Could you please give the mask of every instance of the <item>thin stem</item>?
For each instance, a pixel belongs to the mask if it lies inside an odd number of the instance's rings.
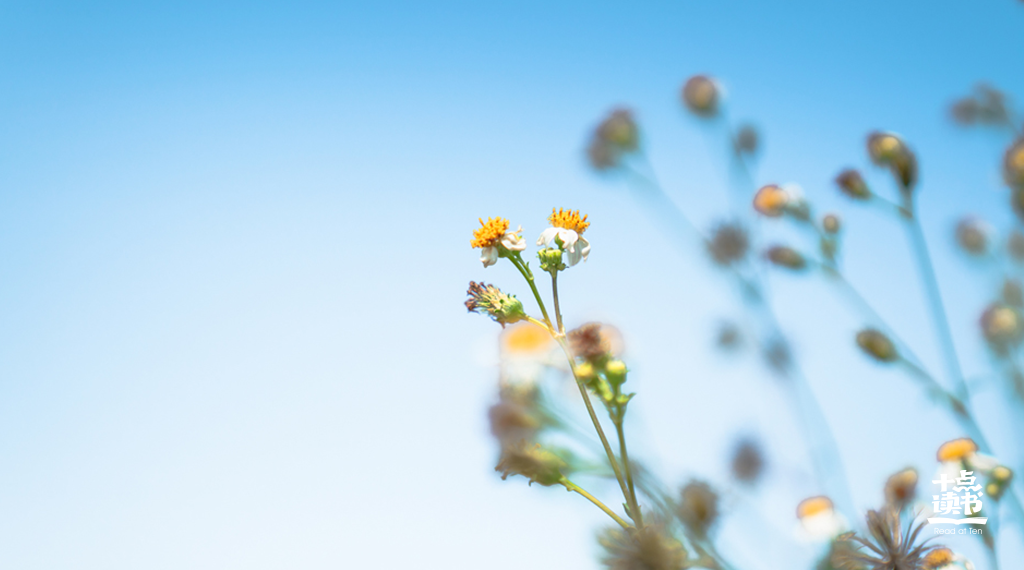
[[[513,264],[521,273],[528,283],[541,310],[545,321],[551,330],[552,324],[544,303],[535,284],[534,276],[527,266],[523,261],[519,252],[514,252],[508,257]]]
[[[527,316],[526,320],[531,323],[541,327],[550,333],[552,332],[550,328],[547,323],[541,321],[533,317]]]
[[[608,507],[584,489],[564,477],[559,482],[569,491],[577,493],[587,499],[611,517],[617,523],[625,529],[629,530],[633,528],[629,523],[616,514]]]
[[[553,296],[554,310],[556,317],[558,329],[558,332],[563,335],[566,333],[563,325],[561,312],[560,310],[557,283],[557,277],[558,271],[553,269],[550,273],[552,282],[552,292]]]
[[[925,290],[930,310],[949,376],[958,397],[965,401],[970,398],[963,377],[950,327],[942,299],[937,279],[920,222],[913,210],[913,204],[910,204],[910,209],[903,217],[906,223],[914,255]]]
[[[625,437],[624,435],[623,420],[624,413],[622,407],[618,405],[617,412],[617,417],[614,421],[620,446],[620,456],[622,461],[629,494],[631,515],[635,511],[634,521],[636,521],[638,528],[643,528],[642,514],[640,510],[636,496],[632,475],[632,472],[628,456]]]

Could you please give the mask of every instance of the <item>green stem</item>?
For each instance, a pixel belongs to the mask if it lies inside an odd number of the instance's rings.
[[[527,281],[542,312],[544,319],[547,324],[549,329],[553,327],[544,303],[535,284],[534,276],[528,267],[523,261],[519,252],[511,252],[508,257],[513,264],[520,272]]]
[[[575,492],[587,499],[611,517],[617,523],[625,529],[629,530],[633,528],[629,523],[616,514],[608,507],[584,489],[578,486],[564,477],[558,482],[567,488],[568,491]]]
[[[629,502],[631,514],[636,514],[632,517],[636,523],[638,528],[643,528],[642,514],[637,501],[630,463],[629,461],[624,432],[623,423],[624,415],[622,407],[618,405],[617,410],[617,417],[614,421],[620,446],[620,456],[623,463],[623,467],[629,493]]]
[[[565,331],[562,320],[562,316],[560,310],[557,283],[557,270],[552,270],[551,272],[553,300],[558,329],[559,334],[565,335]]]

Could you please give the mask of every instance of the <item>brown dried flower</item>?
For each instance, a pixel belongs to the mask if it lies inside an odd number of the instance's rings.
[[[749,249],[749,239],[746,231],[740,224],[727,222],[720,224],[713,229],[711,238],[707,243],[708,252],[716,263],[724,266],[743,259]]]
[[[843,553],[838,556],[839,568],[847,568],[865,565],[872,570],[921,570],[928,555],[938,547],[916,542],[924,525],[909,522],[906,529],[902,528],[899,511],[889,508],[880,511],[869,510],[866,519],[870,537],[866,539],[851,533],[841,536],[841,540],[848,540],[861,545],[860,549]]]
[[[538,444],[532,444],[525,441],[503,447],[501,456],[495,470],[502,472],[502,480],[506,479],[510,475],[521,475],[527,477],[531,483],[536,482],[545,486],[549,486],[559,483],[563,477],[562,470],[568,466],[564,461],[552,452],[543,448]]]
[[[687,108],[697,116],[708,118],[717,115],[719,106],[720,90],[714,79],[704,75],[695,75],[688,79],[682,88],[682,99]]]
[[[842,192],[848,196],[855,199],[865,200],[871,198],[872,194],[859,171],[852,169],[846,169],[838,174],[835,181]]]
[[[701,537],[706,536],[711,527],[716,521],[718,514],[718,496],[708,484],[702,481],[695,480],[686,484],[681,491],[681,500],[677,508],[677,515],[680,521],[694,534]]]
[[[907,468],[896,473],[889,477],[885,486],[885,495],[887,503],[898,509],[901,509],[912,501],[916,495],[916,487],[918,480],[918,474],[915,468]]]
[[[628,532],[619,527],[609,528],[598,537],[599,544],[605,549],[606,553],[602,560],[605,567],[611,570],[681,570],[686,567],[687,553],[682,543],[671,535],[665,525],[654,522],[633,533]]]
[[[763,453],[759,445],[754,441],[750,439],[745,439],[740,441],[735,449],[731,465],[731,470],[734,477],[738,480],[744,483],[749,484],[756,482],[763,472],[765,463]]]

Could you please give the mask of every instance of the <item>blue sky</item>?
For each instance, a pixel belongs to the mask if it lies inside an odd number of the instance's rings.
[[[591,215],[592,257],[564,278],[564,306],[569,323],[607,318],[626,333],[635,385],[638,445],[670,482],[723,475],[728,445],[738,433],[760,432],[773,458],[772,478],[760,494],[728,496],[735,516],[721,538],[749,569],[772,532],[789,533],[791,506],[808,463],[778,390],[751,360],[728,361],[709,348],[717,319],[740,314],[734,295],[696,247],[677,249],[620,185],[588,173],[581,154],[589,128],[612,106],[630,106],[642,126],[648,156],[674,197],[703,228],[723,216],[723,161],[711,135],[679,109],[678,88],[692,73],[712,73],[726,85],[730,117],[757,123],[766,140],[757,181],[800,183],[820,211],[839,209],[847,221],[846,265],[852,280],[936,371],[941,366],[900,227],[877,212],[846,203],[830,181],[842,166],[865,166],[863,135],[878,127],[903,133],[922,158],[921,210],[965,369],[972,376],[991,368],[974,323],[998,282],[952,251],[951,229],[961,212],[979,213],[1003,229],[1013,223],[996,167],[1007,138],[958,130],[944,116],[947,104],[982,79],[1018,96],[1024,92],[1020,2],[854,2],[507,3],[176,4],[0,3],[0,458],[0,561],[17,568],[226,568],[447,566],[452,568],[595,567],[592,532],[605,521],[571,496],[496,478],[483,410],[494,396],[493,324],[464,314],[465,282],[485,278],[524,295],[511,267],[481,268],[467,240],[478,216],[502,215],[538,234],[551,206],[580,208]],[[837,436],[859,508],[876,505],[884,476],[911,463],[927,474],[936,445],[960,433],[900,375],[865,363],[849,344],[862,321],[819,281],[781,276],[772,283],[773,298]],[[982,392],[977,405],[1001,442],[1011,442],[1009,423],[995,414],[998,392]],[[774,554],[804,561],[814,549],[794,546]]]

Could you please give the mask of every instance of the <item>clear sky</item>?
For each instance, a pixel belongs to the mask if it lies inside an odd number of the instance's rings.
[[[799,183],[819,210],[839,209],[847,222],[845,260],[851,279],[935,371],[942,367],[902,232],[892,219],[840,199],[830,180],[842,166],[867,167],[863,135],[877,127],[901,132],[921,156],[921,214],[966,372],[974,377],[992,369],[974,323],[999,281],[953,251],[951,230],[959,214],[972,211],[1004,229],[1013,223],[997,167],[1007,136],[964,131],[949,124],[946,106],[982,79],[1024,99],[1024,5],[1014,0],[956,2],[684,1],[653,3],[569,2],[173,3],[0,2],[0,566],[7,568],[592,568],[601,514],[570,495],[497,478],[484,411],[495,395],[496,326],[462,307],[466,282],[485,278],[527,297],[510,266],[483,269],[467,242],[479,216],[503,215],[536,236],[552,206],[579,208],[591,215],[592,255],[564,277],[563,304],[570,325],[601,318],[618,324],[627,338],[638,449],[672,485],[694,476],[722,479],[729,445],[738,434],[759,432],[770,454],[769,479],[760,493],[726,493],[731,519],[720,531],[731,557],[745,568],[773,568],[757,553],[808,561],[814,547],[772,546],[791,533],[793,502],[816,490],[793,485],[809,465],[778,389],[753,359],[728,360],[711,350],[715,322],[741,314],[736,296],[695,245],[678,249],[617,183],[590,174],[581,156],[589,128],[614,105],[635,110],[651,162],[678,203],[704,228],[723,216],[724,162],[714,137],[679,109],[678,88],[691,73],[711,73],[726,85],[730,117],[757,123],[766,141],[756,180]],[[930,475],[936,445],[961,433],[902,376],[869,364],[852,348],[852,334],[865,322],[819,280],[781,277],[772,282],[773,298],[838,440],[858,508],[876,506],[886,475],[909,464]],[[1021,462],[1010,421],[990,413],[1002,395],[994,387],[979,394],[979,411],[1011,459]]]

